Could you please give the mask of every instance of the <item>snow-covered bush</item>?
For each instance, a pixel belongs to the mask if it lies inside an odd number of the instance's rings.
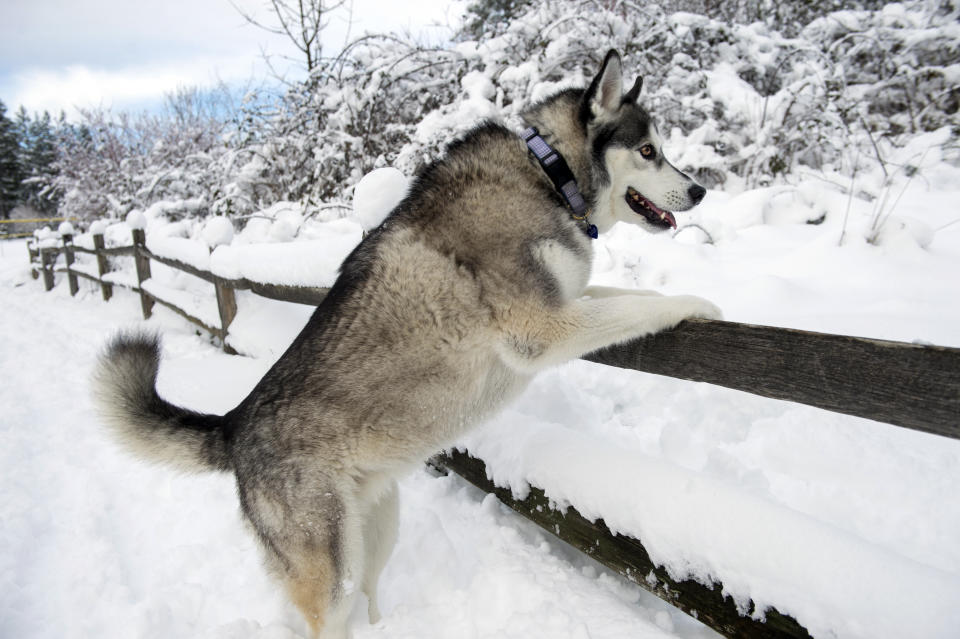
[[[299,201],[307,215],[347,214],[354,185],[372,169],[393,165],[409,175],[440,152],[451,138],[485,117],[503,117],[519,128],[518,115],[526,106],[560,88],[584,85],[610,47],[622,51],[626,70],[644,76],[643,101],[655,115],[673,161],[709,187],[733,190],[789,180],[800,168],[849,176],[871,165],[886,164],[917,134],[948,127],[947,152],[956,155],[960,120],[960,28],[955,4],[917,1],[880,7],[875,0],[861,2],[856,10],[833,11],[836,3],[745,1],[730,4],[695,0],[648,6],[619,0],[547,0],[543,2],[480,2],[502,18],[487,30],[468,18],[453,42],[441,47],[424,46],[405,35],[367,35],[353,42],[338,57],[317,66],[306,81],[293,84],[282,97],[249,92],[242,102],[217,102],[189,92],[172,97],[165,116],[150,119],[92,111],[62,144],[57,188],[63,195],[62,213],[81,216],[118,215],[165,200],[169,215],[217,214],[244,219],[280,201]]]
[[[948,125],[958,127],[957,103],[960,98],[960,29],[951,15],[921,4],[891,5],[881,10],[843,11],[816,18],[804,29],[783,29],[800,35],[791,38],[763,22],[744,24],[683,12],[668,14],[658,7],[584,0],[558,0],[537,4],[498,36],[475,42],[463,42],[455,49],[492,82],[493,103],[500,111],[513,116],[532,101],[561,86],[583,84],[608,48],[615,47],[624,55],[625,67],[645,77],[643,99],[656,116],[678,162],[710,187],[721,187],[729,181],[751,187],[781,179],[801,165],[850,173],[860,163],[877,158],[877,140],[900,147],[911,134]],[[441,110],[456,129],[473,110],[462,106],[477,99],[465,85],[457,101]],[[427,115],[431,139],[415,138],[412,142],[434,148],[449,136],[435,114]]]
[[[306,82],[295,86],[275,105],[276,112],[263,119],[260,139],[222,157],[232,171],[214,202],[214,209],[227,214],[249,213],[280,200],[300,200],[313,212],[326,201],[342,199],[365,173],[388,164],[411,138],[414,128],[425,115],[456,99],[458,77],[466,69],[463,57],[447,50],[423,47],[407,39],[395,36],[368,36],[351,44],[337,59],[316,70]]]
[[[629,3],[594,0],[551,0],[530,5],[506,27],[487,31],[477,40],[460,39],[447,49],[424,49],[398,36],[362,38],[335,61],[287,96],[285,112],[271,126],[280,127],[282,154],[269,145],[258,158],[276,186],[289,184],[281,197],[316,202],[346,198],[359,177],[378,166],[395,165],[409,173],[441,151],[451,138],[486,116],[516,117],[525,106],[559,88],[584,85],[609,47],[620,49],[627,68],[645,77],[644,101],[656,115],[676,161],[710,187],[735,189],[780,181],[800,167],[848,173],[887,154],[880,146],[902,146],[910,134],[957,123],[960,31],[950,16],[922,4],[891,5],[883,9],[834,12],[819,18],[826,10],[790,2],[769,15],[785,15],[782,31],[760,21],[748,24]],[[796,20],[813,16],[810,25],[798,25]],[[850,56],[864,58],[854,69]]]
[[[57,167],[59,174],[52,185],[62,193],[61,214],[89,218],[107,215],[119,217],[136,207],[144,209],[159,201],[168,202],[168,214],[193,215],[208,211],[208,203],[220,180],[218,160],[231,146],[231,134],[236,125],[230,117],[234,109],[228,102],[233,98],[223,89],[202,93],[195,89],[185,89],[168,96],[162,113],[134,115],[126,112],[116,113],[100,108],[81,111],[81,123],[60,128]]]

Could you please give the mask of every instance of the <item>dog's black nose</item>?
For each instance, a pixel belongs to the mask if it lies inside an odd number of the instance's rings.
[[[704,197],[706,193],[706,189],[702,186],[698,184],[694,184],[688,189],[688,193],[694,204],[698,204]]]

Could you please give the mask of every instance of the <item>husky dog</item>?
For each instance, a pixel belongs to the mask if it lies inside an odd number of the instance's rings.
[[[347,619],[359,591],[367,595],[370,622],[378,620],[377,581],[395,542],[397,530],[397,478],[493,414],[518,394],[538,371],[604,347],[673,327],[686,318],[720,318],[718,308],[701,298],[589,286],[592,235],[624,220],[657,232],[677,226],[673,212],[687,210],[702,200],[705,190],[664,159],[657,130],[647,111],[637,104],[641,80],[624,94],[620,56],[612,50],[587,90],[566,90],[532,107],[523,117],[537,132],[523,137],[497,123],[484,123],[451,145],[442,158],[420,170],[405,199],[344,261],[337,281],[292,345],[240,404],[223,416],[201,414],[166,402],[155,390],[160,348],[156,338],[138,334],[119,335],[107,346],[95,374],[96,394],[105,419],[123,442],[141,456],[190,469],[234,472],[242,511],[262,546],[269,565],[316,635],[327,639],[348,637]],[[571,181],[555,186],[550,167],[562,158]]]

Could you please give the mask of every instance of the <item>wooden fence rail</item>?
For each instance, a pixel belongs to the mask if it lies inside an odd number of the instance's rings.
[[[675,330],[607,348],[584,357],[588,360],[603,364],[718,385],[774,399],[787,400],[960,440],[960,349],[854,337],[719,321],[689,320]]]
[[[655,564],[639,540],[611,532],[602,519],[595,521],[586,520],[572,505],[561,511],[551,506],[551,501],[542,489],[531,486],[525,498],[519,499],[507,488],[496,486],[489,478],[484,462],[457,450],[435,456],[429,464],[442,472],[452,471],[486,492],[495,494],[500,501],[553,535],[644,589],[654,594],[727,637],[750,639],[810,639],[809,633],[796,620],[772,608],[765,611],[765,622],[740,614],[731,597],[723,595],[723,584],[705,585],[693,580],[679,580],[672,577],[664,567]]]
[[[960,349],[912,344],[710,320],[690,320],[670,331],[597,351],[583,358],[601,364],[719,385],[770,398],[791,401],[960,440]],[[131,246],[105,248],[102,235],[94,235],[94,250],[73,245],[71,236],[63,236],[63,247],[29,248],[35,278],[42,274],[47,291],[54,287],[54,270],[67,272],[71,294],[77,293],[76,276],[99,282],[104,300],[111,298],[113,285],[124,286],[140,294],[143,317],[149,317],[154,303],[162,304],[221,339],[226,351],[229,325],[236,313],[235,290],[247,290],[272,299],[318,306],[327,293],[325,288],[288,286],[226,278],[147,250],[142,231],[135,231]],[[722,596],[722,584],[707,585],[672,579],[665,570],[652,563],[640,540],[612,534],[602,521],[589,522],[571,507],[561,512],[551,507],[544,491],[534,486],[523,500],[489,481],[483,461],[454,450],[431,459],[432,466],[459,474],[478,487],[497,495],[505,504],[603,564],[697,618],[727,637],[810,637],[806,630],[791,618],[769,609],[763,621],[741,615],[731,598]],[[143,282],[149,279],[152,260],[213,283],[221,325],[212,326],[144,289]],[[108,257],[129,256],[136,260],[137,286],[103,279],[108,272]],[[72,268],[76,251],[96,255],[99,277]],[[55,268],[58,252],[65,251],[65,267]]]

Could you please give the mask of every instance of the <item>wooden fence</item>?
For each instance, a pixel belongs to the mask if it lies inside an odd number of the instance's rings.
[[[142,313],[145,319],[150,317],[155,302],[165,306],[220,339],[226,352],[234,353],[227,343],[228,329],[237,311],[234,290],[247,290],[272,299],[317,306],[326,295],[328,288],[268,284],[242,279],[225,278],[175,259],[154,254],[146,247],[144,230],[134,229],[132,233],[132,245],[106,248],[103,234],[93,235],[94,249],[74,245],[72,236],[64,234],[60,246],[45,248],[29,245],[28,249],[35,279],[42,275],[46,291],[53,288],[55,271],[67,274],[71,296],[78,292],[78,278],[89,279],[99,284],[104,301],[111,299],[114,285],[127,288],[139,294]],[[218,307],[220,322],[219,326],[212,325],[145,289],[142,284],[151,277],[150,260],[161,263],[209,282],[213,285]],[[134,258],[137,285],[103,278],[109,273],[108,257],[125,256]],[[73,268],[76,253],[92,254],[96,257],[98,276]],[[66,265],[56,268],[57,257],[63,252]]]
[[[960,349],[895,342],[709,320],[689,320],[673,330],[592,353],[584,359],[606,365],[714,384],[767,397],[795,402],[960,440]],[[42,275],[46,290],[53,288],[55,270],[67,273],[71,295],[78,291],[78,276],[98,282],[104,300],[110,300],[113,285],[126,286],[139,294],[143,316],[149,318],[154,303],[163,304],[220,339],[229,353],[226,338],[236,311],[234,290],[248,290],[268,298],[317,306],[328,289],[264,284],[242,279],[227,279],[177,260],[155,255],[146,248],[143,230],[133,230],[132,245],[106,249],[102,235],[94,235],[94,250],[75,246],[70,236],[63,236],[62,246],[28,247],[35,278]],[[533,486],[524,500],[490,481],[483,462],[457,450],[432,457],[429,463],[441,472],[454,471],[548,531],[641,587],[657,595],[728,637],[794,638],[810,636],[794,619],[768,608],[764,621],[741,615],[730,597],[724,597],[722,584],[705,585],[692,580],[677,580],[652,562],[640,540],[611,533],[602,520],[588,521],[571,506],[562,511],[553,508],[543,490]],[[156,261],[208,281],[214,286],[221,324],[214,327],[144,289],[143,282],[150,278],[150,261]],[[103,279],[108,272],[108,257],[129,256],[135,260],[137,285]],[[77,251],[96,255],[98,277],[72,268]],[[60,252],[65,253],[64,267],[54,267]]]

